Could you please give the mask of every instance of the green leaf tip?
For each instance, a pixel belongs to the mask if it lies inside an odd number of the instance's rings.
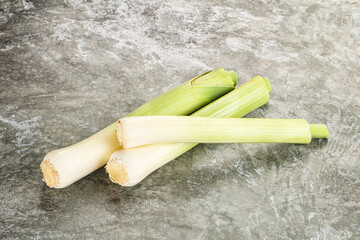
[[[233,82],[234,82],[234,86],[238,85],[237,84],[237,75],[235,71],[231,70],[229,71],[227,71],[230,75]]]
[[[231,87],[235,88],[237,84],[237,76],[235,72],[231,70],[227,71],[222,68],[218,68],[204,73],[194,78],[189,81],[189,85],[194,87],[198,86],[205,87],[205,86],[212,87],[216,86],[219,87],[219,86],[226,87]]]
[[[268,79],[268,77],[267,79],[265,76],[264,81],[269,92],[270,93],[272,89],[271,85]]]
[[[329,133],[326,125],[322,124],[309,124],[311,135],[312,138],[327,138],[329,137]]]

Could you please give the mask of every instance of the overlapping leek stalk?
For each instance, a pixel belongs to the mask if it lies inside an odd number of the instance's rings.
[[[132,186],[138,183],[155,170],[197,145],[197,143],[165,143],[163,144],[157,144],[147,145],[129,149],[122,149],[115,152],[111,155],[110,160],[106,165],[106,169],[112,181],[123,186]],[[271,89],[268,79],[257,76],[248,82],[242,85],[233,91],[196,112],[191,116],[200,117],[220,117],[224,118],[241,117],[268,102]]]
[[[75,182],[101,167],[105,165],[111,154],[115,151],[120,148],[115,132],[116,122],[115,122],[92,136],[78,143],[65,148],[52,151],[47,154],[41,164],[44,180],[48,186],[56,188],[63,188]],[[126,116],[153,115],[188,115],[234,89],[236,85],[237,81],[235,72],[229,71],[219,68],[194,78],[148,102]]]
[[[198,143],[291,143],[306,144],[310,143],[312,138],[328,138],[328,131],[326,126],[322,124],[310,124],[304,119],[285,119],[241,118],[237,119],[233,118],[217,118],[184,116],[143,116],[141,117],[126,117],[119,120],[117,126],[117,137],[122,147],[126,149],[150,144],[187,142]]]

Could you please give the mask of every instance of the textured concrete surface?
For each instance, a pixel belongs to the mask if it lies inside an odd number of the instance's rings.
[[[50,1],[0,0],[0,239],[101,239],[360,239],[360,46],[360,1],[239,1],[231,0],[185,1],[82,1],[78,0]],[[328,141],[316,140],[309,145],[251,144],[202,144],[152,174],[135,188],[123,188],[111,183],[103,169],[63,190],[50,189],[41,181],[40,162],[48,151],[72,144],[94,133],[148,100],[198,74],[218,66],[236,70],[241,84],[257,74],[269,77],[273,87],[269,104],[251,113],[252,117],[305,118],[311,123],[327,123],[331,136]]]

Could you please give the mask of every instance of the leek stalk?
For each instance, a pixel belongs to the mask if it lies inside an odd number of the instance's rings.
[[[141,117],[126,117],[118,121],[117,128],[117,137],[122,147],[126,149],[150,144],[161,143],[176,143],[180,142],[207,143],[289,143],[306,144],[310,143],[312,138],[328,138],[328,131],[326,126],[321,124],[309,124],[305,119],[282,119],[244,118],[240,119],[228,118],[217,118],[184,116],[143,116]]]

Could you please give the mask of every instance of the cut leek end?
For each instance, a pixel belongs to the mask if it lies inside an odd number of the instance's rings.
[[[263,78],[264,81],[267,88],[269,92],[270,93],[272,89],[271,85],[268,79],[269,78]]]
[[[229,70],[231,71],[227,71],[227,74],[228,72],[231,78],[234,83],[234,86],[238,85],[237,84],[237,75],[235,71]]]
[[[192,86],[210,86],[215,87],[213,86],[231,87],[235,88],[237,84],[237,76],[235,72],[231,70],[227,71],[222,68],[218,68],[211,71],[209,71],[190,80],[189,81],[189,85]]]
[[[118,141],[120,145],[120,146],[124,148],[124,142],[122,127],[121,120],[118,120],[116,127],[116,136]]]
[[[43,180],[49,187],[56,188],[59,184],[59,176],[58,172],[50,162],[49,160],[46,160],[41,163],[40,167],[43,173]]]
[[[310,128],[311,136],[313,138],[327,138],[329,137],[329,133],[326,125],[324,124],[309,124]]]
[[[125,167],[122,163],[115,159],[111,159],[107,164],[105,168],[106,168],[106,170],[109,175],[111,181],[118,184],[123,186],[128,184],[129,180],[128,173]]]
[[[248,82],[257,83],[255,82],[261,83],[261,81],[264,83],[265,87],[268,91],[268,93],[270,93],[272,89],[271,85],[268,79],[269,78],[264,78],[258,75],[254,77]]]

